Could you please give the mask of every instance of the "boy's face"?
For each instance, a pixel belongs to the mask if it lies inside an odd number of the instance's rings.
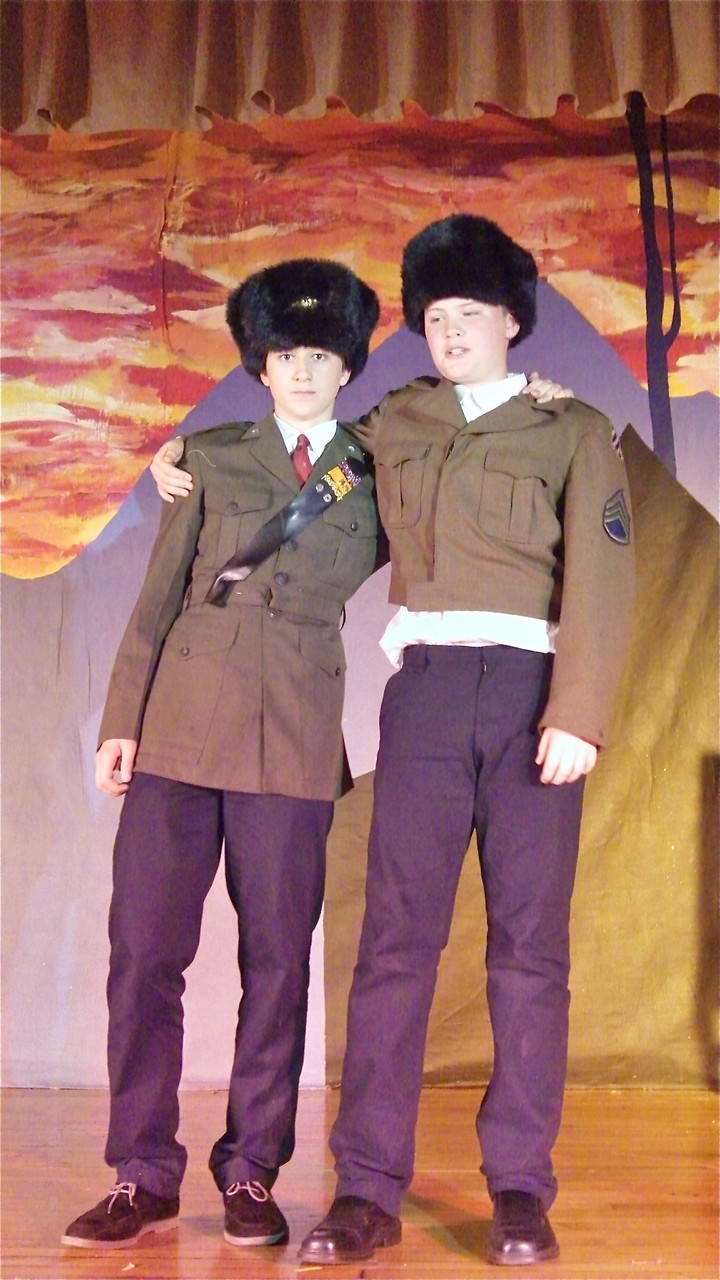
[[[433,361],[440,374],[453,382],[471,386],[503,380],[507,375],[507,353],[509,342],[519,330],[519,325],[506,308],[466,298],[453,297],[435,301],[425,309],[425,334]]]
[[[334,402],[340,388],[346,384],[351,372],[344,367],[342,359],[336,354],[318,348],[298,347],[285,351],[272,351],[267,354],[265,369],[260,375],[262,383],[271,390],[276,413],[291,426],[311,427],[334,418]]]

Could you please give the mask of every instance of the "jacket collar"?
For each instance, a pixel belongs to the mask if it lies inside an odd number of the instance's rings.
[[[564,412],[573,399],[563,398],[540,404],[527,394],[519,394],[495,408],[466,423],[453,383],[445,379],[441,379],[430,395],[437,396],[437,409],[443,413],[444,420],[466,434],[482,434],[516,430],[541,425]],[[428,397],[428,408],[435,409],[435,401],[431,404]]]
[[[454,387],[454,384],[441,377],[423,396],[421,411],[436,422],[448,424],[457,431],[467,424]]]
[[[282,437],[275,421],[273,413],[269,412],[266,416],[249,428],[243,437],[243,442],[250,448],[253,458],[276,478],[290,488],[297,484],[294,470]]]

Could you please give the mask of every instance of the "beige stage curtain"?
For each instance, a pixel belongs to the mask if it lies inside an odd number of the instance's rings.
[[[716,1088],[718,1067],[718,524],[671,476],[630,427],[622,436],[633,500],[638,570],[638,599],[633,636],[615,710],[611,745],[603,754],[586,787],[579,866],[571,916],[572,990],[569,1081],[578,1086],[671,1086]],[[478,1083],[488,1079],[492,1063],[492,1044],[485,995],[485,913],[476,846],[473,842],[463,868],[448,947],[442,957],[426,1046],[425,1080],[434,1084]],[[325,913],[326,1049],[328,1084],[339,1083],[344,1049],[347,1000],[362,918],[367,835],[372,803],[372,775],[366,775],[339,804],[330,840]]]
[[[336,98],[357,115],[382,121],[400,117],[404,104],[415,103],[432,118],[470,118],[482,103],[493,103],[518,116],[552,116],[559,96],[572,95],[581,114],[591,116],[623,114],[627,92],[641,90],[651,110],[661,114],[684,105],[692,96],[718,92],[718,0],[147,0],[2,0],[2,126],[10,131],[41,132],[56,124],[65,129],[95,133],[128,129],[184,129],[202,126],[202,109],[239,121],[252,121],[268,110],[299,117],[320,116]]]

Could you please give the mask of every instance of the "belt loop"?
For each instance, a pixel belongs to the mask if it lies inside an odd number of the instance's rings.
[[[429,646],[423,643],[418,643],[407,646],[404,652],[403,665],[416,672],[420,672],[426,669],[429,664],[430,658],[430,653]]]

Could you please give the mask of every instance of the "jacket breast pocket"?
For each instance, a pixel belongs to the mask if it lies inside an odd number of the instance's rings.
[[[422,505],[423,483],[430,446],[413,448],[406,443],[401,451],[385,450],[381,459],[376,458],[376,480],[381,514],[384,525],[388,528],[410,528],[419,521]]]
[[[554,545],[560,535],[560,527],[546,480],[537,474],[518,474],[517,458],[513,460],[512,469],[508,460],[490,452],[485,461],[478,515],[478,524],[489,535],[505,542],[520,545]]]
[[[344,582],[346,578],[361,580],[371,572],[375,559],[377,532],[377,520],[375,504],[369,493],[355,494],[331,505],[322,517],[325,527],[334,533],[335,547],[332,569],[334,575],[339,575]]]
[[[206,497],[204,524],[198,542],[198,551],[217,565],[222,565],[246,545],[266,520],[270,518],[272,495],[269,487],[264,485],[252,486],[243,480],[242,498],[234,497],[231,492]]]

